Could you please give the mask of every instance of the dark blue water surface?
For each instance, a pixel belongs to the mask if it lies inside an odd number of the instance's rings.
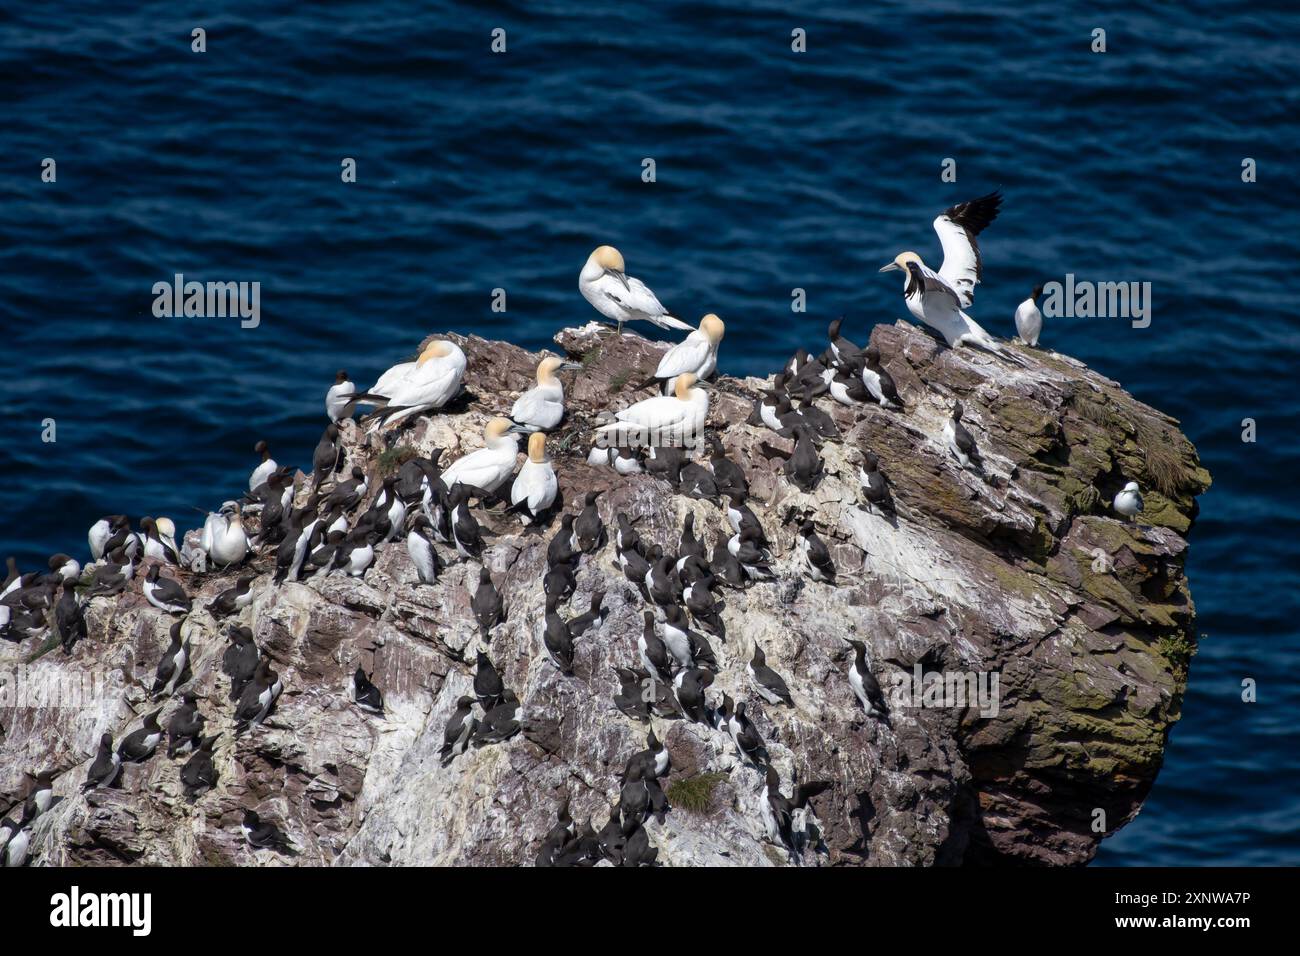
[[[13,4],[0,8],[0,301],[5,347],[0,548],[30,570],[56,549],[84,553],[86,528],[103,513],[172,514],[183,528],[245,484],[256,439],[268,438],[280,463],[306,464],[323,425],[322,394],[341,365],[363,386],[432,331],[476,332],[541,347],[558,328],[594,317],[575,289],[579,268],[594,245],[610,241],[677,313],[692,321],[712,309],[729,324],[721,365],[727,373],[765,373],[799,345],[821,346],[826,321],[843,311],[853,339],[901,315],[898,281],[875,270],[905,247],[939,262],[930,220],[949,203],[1001,187],[1008,198],[983,240],[985,281],[972,314],[994,333],[1010,335],[1012,310],[1036,281],[1059,276],[1152,282],[1152,325],[1143,330],[1116,319],[1050,319],[1043,341],[1086,362],[1180,420],[1216,479],[1193,534],[1189,568],[1203,639],[1164,769],[1140,818],[1102,848],[1101,864],[1300,863],[1297,710],[1297,357],[1296,271],[1300,261],[1296,182],[1299,18],[1294,4],[1175,3],[1071,10],[1059,2],[806,5],[612,2],[228,4],[225,10],[171,0],[111,14],[109,4]],[[155,319],[151,286],[179,272],[198,280],[261,281],[261,326],[242,330],[237,319]],[[1259,703],[1240,702],[1242,678],[1259,681]],[[807,290],[808,314],[791,314],[792,288]],[[342,158],[357,159],[358,182],[340,182]],[[57,183],[40,182],[42,158],[57,159]],[[1241,443],[1244,417],[1258,420],[1259,442]],[[193,27],[207,29],[207,53],[190,52]],[[1242,158],[1258,161],[1258,183],[1241,182]],[[489,52],[494,27],[507,30],[507,53]],[[508,313],[491,312],[492,289],[507,290]],[[790,51],[792,29],[807,30],[807,53]],[[57,443],[41,442],[43,418],[57,419]],[[944,158],[957,160],[957,183],[940,182]],[[1107,53],[1090,52],[1091,32],[1107,30]],[[645,157],[657,161],[657,183],[640,180]]]

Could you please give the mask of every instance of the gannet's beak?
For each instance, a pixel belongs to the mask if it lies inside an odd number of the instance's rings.
[[[513,424],[506,429],[506,434],[516,433],[525,434],[531,434],[530,430],[525,426],[517,424]]]
[[[617,279],[623,286],[626,290],[630,291],[630,287],[627,279],[624,273],[614,270],[610,270],[606,269],[605,273]]]
[[[559,369],[562,371],[566,370],[571,371],[577,371],[582,369],[583,367],[580,363],[566,362],[560,365]]]
[[[892,271],[902,271],[902,267],[895,262],[890,262],[878,270],[881,273]]]

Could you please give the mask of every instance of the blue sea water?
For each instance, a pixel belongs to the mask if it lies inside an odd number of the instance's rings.
[[[378,3],[30,4],[0,6],[0,306],[7,368],[0,378],[0,551],[32,569],[54,550],[85,551],[85,529],[103,513],[170,514],[184,527],[245,484],[256,439],[267,438],[280,462],[306,463],[323,424],[322,394],[341,365],[363,386],[431,331],[456,329],[542,346],[558,328],[593,317],[576,290],[577,271],[595,244],[614,243],[671,308],[690,320],[715,310],[729,323],[721,367],[728,373],[766,373],[799,345],[820,346],[827,320],[843,313],[852,339],[902,315],[897,280],[875,271],[904,247],[938,262],[930,220],[947,204],[1001,187],[1007,202],[983,241],[985,279],[972,314],[994,333],[1010,335],[1012,310],[1037,281],[1064,277],[1152,282],[1152,325],[1137,330],[1121,319],[1049,319],[1044,343],[1079,358],[1180,420],[1216,479],[1193,532],[1189,569],[1203,639],[1164,768],[1140,817],[1102,847],[1098,864],[1300,864],[1296,561],[1297,361],[1300,345],[1293,285],[1300,249],[1296,177],[1300,13],[1292,3],[1217,4],[895,3],[420,3]],[[178,273],[192,279],[261,282],[261,325],[244,330],[236,319],[154,318],[152,286]],[[791,289],[806,289],[808,313],[791,313]],[[1241,703],[1242,679],[1258,681],[1259,702]],[[357,160],[357,183],[341,183],[342,158]],[[40,181],[43,158],[57,160],[57,183]],[[506,29],[506,53],[490,52],[491,30]],[[1243,158],[1257,160],[1258,182],[1242,183]],[[508,312],[490,311],[494,288],[507,290]],[[193,28],[207,30],[207,52],[191,52]],[[44,418],[57,419],[57,442],[41,442]],[[793,29],[807,31],[807,53],[791,52]],[[1240,441],[1246,417],[1258,422],[1258,442]],[[944,159],[956,159],[957,183],[940,181]],[[1091,52],[1093,29],[1106,29],[1107,52]],[[642,159],[655,159],[657,182],[642,182]]]

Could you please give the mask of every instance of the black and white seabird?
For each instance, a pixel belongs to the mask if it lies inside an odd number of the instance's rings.
[[[167,723],[167,733],[168,739],[167,756],[172,759],[188,747],[197,747],[207,719],[198,711],[196,695],[191,692],[186,692],[181,695],[181,705],[172,714]]]
[[[517,718],[520,702],[514,691],[506,689],[503,693],[498,704],[485,712],[475,732],[473,744],[476,748],[508,740],[520,731],[521,725]]]
[[[683,601],[693,620],[712,634],[725,640],[726,634],[725,625],[720,614],[725,604],[714,597],[711,588],[715,579],[712,573],[690,582],[683,590]],[[728,558],[733,557],[726,552]]]
[[[760,534],[749,527],[745,527],[728,541],[727,549],[742,567],[747,578],[755,580],[772,578],[774,574],[770,565],[770,554],[765,547],[760,544]]]
[[[134,575],[134,564],[121,548],[108,554],[108,560],[96,567],[92,573],[90,582],[83,594],[83,601],[88,601],[95,597],[104,596],[113,596],[121,593]]]
[[[714,672],[701,668],[685,668],[676,675],[673,686],[678,705],[683,715],[690,721],[707,724],[711,722],[709,716],[705,692],[714,680]]]
[[[54,630],[65,654],[70,654],[77,641],[85,639],[87,635],[87,626],[83,608],[75,593],[75,582],[64,581],[61,596],[54,609]]]
[[[1043,291],[1043,285],[1037,285],[1032,290],[1030,296],[1019,304],[1014,315],[1014,320],[1018,337],[1023,344],[1032,347],[1037,347],[1043,324],[1043,317],[1036,301]]]
[[[380,716],[384,715],[384,705],[382,692],[371,680],[371,675],[367,675],[363,668],[359,665],[349,681],[349,692],[350,696],[360,709]]]
[[[53,802],[53,781],[55,775],[53,771],[45,770],[37,773],[34,778],[24,804],[23,816],[28,819],[33,819],[50,808]]]
[[[232,626],[228,632],[228,638],[231,642],[224,652],[222,660],[222,669],[231,679],[230,700],[238,700],[247,684],[251,681],[261,657],[261,653],[254,640],[252,630],[246,627]]]
[[[447,495],[452,542],[458,554],[467,559],[478,559],[481,555],[484,543],[480,526],[469,507],[469,500],[477,489],[457,483]]]
[[[326,511],[338,508],[345,512],[349,512],[361,502],[368,490],[368,480],[362,469],[354,466],[351,471],[351,478],[338,482],[322,502],[322,506]]]
[[[659,605],[671,604],[680,598],[681,583],[676,571],[676,557],[672,555],[664,555],[660,546],[654,545],[647,556],[650,566],[645,578],[646,587],[653,602]]]
[[[646,579],[651,570],[651,565],[637,548],[639,539],[633,531],[630,537],[622,539],[630,542],[625,548],[621,543],[616,546],[616,561],[627,579],[637,586],[644,600],[649,603],[652,599],[646,585]]]
[[[745,502],[743,497],[736,495],[731,495],[726,511],[728,522],[734,532],[738,533],[748,528],[756,532],[760,541],[766,545],[766,538],[758,518]]]
[[[439,570],[439,558],[434,544],[432,526],[427,516],[419,512],[413,519],[406,540],[408,554],[417,573],[418,579],[422,584],[436,584]]]
[[[192,606],[192,602],[180,584],[173,579],[160,577],[160,566],[154,563],[149,569],[142,587],[143,593],[147,601],[154,606],[171,614],[188,614]]]
[[[572,676],[574,651],[573,638],[566,620],[558,614],[556,598],[547,599],[544,622],[543,637],[544,645],[552,661],[564,676]]]
[[[251,586],[257,575],[253,574],[245,574],[238,578],[235,585],[219,593],[205,608],[214,618],[223,618],[236,613],[252,603],[253,597]]]
[[[588,611],[569,620],[568,625],[570,633],[575,639],[593,627],[598,627],[603,623],[609,612],[603,606],[605,594],[604,590],[596,590],[592,594]]]
[[[614,670],[620,681],[620,690],[613,698],[614,706],[624,715],[641,722],[648,722],[650,718],[650,703],[647,699],[645,683],[651,680],[646,672],[636,669],[616,666]]]
[[[903,408],[892,375],[882,367],[879,349],[874,345],[870,345],[865,353],[865,361],[861,375],[861,379],[869,394],[881,407],[892,408]]]
[[[93,524],[88,532],[88,543],[93,561],[100,561],[108,552],[108,543],[116,537],[122,535],[121,540],[125,540],[124,535],[129,529],[129,519],[124,515],[111,515],[100,519]]]
[[[1140,492],[1139,484],[1134,481],[1129,481],[1113,500],[1113,509],[1122,516],[1125,521],[1131,521],[1144,510],[1144,502]]]
[[[664,640],[670,651],[681,666],[696,666],[717,670],[718,664],[710,644],[705,636],[689,628],[686,613],[676,604],[665,605]],[[681,656],[683,641],[685,654]]]
[[[894,510],[886,479],[879,469],[879,461],[875,453],[865,450],[862,453],[862,463],[858,471],[858,475],[868,509],[874,513],[889,513]]]
[[[325,406],[327,415],[332,422],[336,422],[341,418],[347,416],[347,410],[356,392],[356,386],[349,378],[347,371],[341,369],[336,372],[335,382],[327,391],[325,399]]]
[[[784,474],[792,483],[805,492],[812,492],[820,481],[824,473],[823,461],[818,454],[812,430],[801,424],[794,429],[795,447],[783,466]]]
[[[164,733],[157,720],[161,710],[157,710],[148,714],[143,718],[141,727],[127,735],[118,745],[117,754],[123,763],[130,762],[141,762],[151,757],[156,750],[163,737]]]
[[[180,777],[186,799],[191,803],[195,802],[199,796],[215,787],[218,777],[213,756],[213,748],[221,735],[217,734],[202,738],[194,753],[181,768]]]
[[[982,469],[981,457],[973,437],[961,422],[964,411],[961,401],[955,401],[950,420],[945,423],[943,434],[948,450],[963,468],[971,468],[978,471]]]
[[[155,680],[151,690],[151,697],[171,696],[178,684],[186,674],[191,650],[189,640],[182,637],[182,631],[185,620],[173,622],[170,631],[170,642],[156,669]]]
[[[658,849],[650,845],[647,830],[642,826],[637,826],[627,836],[623,852],[622,866],[631,867],[652,867],[656,865]]]
[[[475,675],[473,681],[474,692],[482,709],[486,713],[498,705],[503,698],[505,688],[499,673],[486,654],[479,650],[477,654]]]
[[[694,498],[717,503],[719,496],[719,491],[713,472],[702,463],[695,461],[686,461],[679,472],[677,486],[678,493]]]
[[[161,518],[146,517],[141,520],[141,531],[143,542],[143,557],[175,565],[182,565],[180,553],[175,542],[175,527],[169,518]]]
[[[783,704],[787,706],[794,706],[793,700],[785,680],[767,665],[765,655],[761,647],[755,642],[753,656],[747,667],[747,673],[757,693],[770,704]]]
[[[478,720],[471,715],[476,702],[474,697],[462,696],[457,701],[456,707],[444,728],[444,742],[439,752],[443,767],[447,766],[458,756],[466,751],[478,725]]]
[[[848,675],[850,686],[865,710],[868,716],[885,720],[889,711],[880,686],[867,664],[865,643],[855,640],[848,640],[855,653],[854,659],[849,668]]]
[[[902,252],[878,271],[902,271],[906,276],[903,292],[906,304],[913,317],[939,334],[952,349],[969,344],[1010,359],[1010,353],[1002,347],[964,311],[973,303],[975,287],[982,279],[982,262],[976,237],[996,218],[1002,198],[1000,193],[995,192],[976,199],[952,205],[932,223],[942,245],[944,256],[939,272],[931,271],[914,251]]]
[[[122,762],[121,758],[114,749],[111,734],[103,733],[96,756],[88,769],[86,780],[82,788],[83,792],[102,787],[111,786],[118,776]]]
[[[283,685],[277,672],[271,668],[269,658],[261,657],[252,678],[243,689],[235,712],[236,734],[241,734],[250,728],[262,724],[270,712],[283,689]]]
[[[543,577],[543,592],[546,597],[560,602],[568,600],[576,588],[576,564],[561,563],[551,566]]]
[[[645,611],[643,632],[638,642],[638,649],[641,661],[653,679],[665,683],[672,683],[672,659],[666,645],[656,632],[654,614],[650,611]]]
[[[375,530],[364,530],[359,526],[348,534],[343,544],[336,549],[332,573],[341,572],[349,576],[362,577],[373,563],[375,556],[375,550],[381,534]]]
[[[837,367],[853,363],[861,351],[859,347],[840,334],[844,317],[838,317],[829,324],[827,332],[829,343],[829,350],[832,363]]]
[[[804,520],[798,530],[798,548],[807,573],[814,581],[832,583],[835,579],[836,569],[828,548],[816,532],[814,523],[810,520]]]
[[[748,578],[741,564],[730,550],[727,538],[719,537],[715,544],[710,560],[710,566],[717,580],[729,587],[736,588],[744,588],[748,582]]]
[[[604,543],[605,529],[596,504],[602,491],[588,491],[584,497],[584,506],[572,523],[574,542],[578,550],[586,554],[594,553]]]
[[[313,469],[312,491],[316,491],[328,477],[342,468],[344,457],[343,445],[339,438],[339,427],[331,422],[324,430],[313,453],[312,463]]]
[[[728,714],[725,728],[743,757],[757,766],[765,766],[768,761],[768,755],[763,740],[756,727],[746,714],[747,705],[744,701],[736,702],[732,708],[730,700],[724,693],[724,700],[728,705]]]
[[[718,493],[727,498],[738,497],[743,501],[748,495],[749,490],[747,478],[743,470],[738,464],[727,457],[721,441],[717,435],[710,433],[709,438],[711,449],[710,467],[713,473]]]
[[[241,826],[242,831],[249,846],[255,849],[271,849],[291,855],[295,855],[295,848],[292,842],[274,822],[261,820],[257,812],[250,809],[245,809]]]
[[[31,826],[32,820],[25,811],[17,824],[9,817],[0,822],[0,848],[3,852],[2,862],[5,868],[19,868],[27,863],[32,830]]]
[[[270,475],[277,470],[278,464],[270,455],[268,443],[264,440],[259,440],[254,447],[254,452],[260,456],[260,462],[250,474],[248,488],[251,491],[266,482]]]
[[[486,567],[480,567],[478,585],[471,600],[471,609],[479,626],[480,635],[485,642],[490,639],[491,630],[505,618],[503,597],[493,583],[490,573]]]

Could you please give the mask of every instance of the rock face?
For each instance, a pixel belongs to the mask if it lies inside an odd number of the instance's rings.
[[[1103,837],[1133,818],[1157,775],[1194,650],[1193,605],[1183,570],[1187,534],[1210,478],[1175,422],[1065,355],[1013,347],[1024,369],[977,351],[953,351],[902,322],[871,333],[907,407],[902,412],[819,400],[843,433],[820,449],[827,475],[810,495],[797,490],[760,446],[791,447],[764,426],[747,424],[761,380],[718,379],[708,422],[749,475],[754,509],[771,541],[777,577],[744,590],[722,590],[726,639],[711,638],[720,669],[709,695],[745,701],[788,794],[792,779],[831,782],[813,801],[828,851],[798,861],[836,865],[1083,864]],[[179,757],[127,765],[118,788],[79,792],[100,735],[138,728],[172,619],[143,600],[139,576],[120,597],[93,599],[87,610],[90,636],[69,657],[28,644],[0,646],[8,696],[0,713],[0,807],[13,807],[27,791],[22,772],[55,768],[57,803],[34,824],[32,856],[40,864],[264,865],[531,864],[566,795],[576,821],[602,827],[618,798],[624,761],[644,746],[646,728],[615,710],[616,666],[636,666],[644,601],[615,565],[613,543],[581,559],[568,616],[586,610],[593,589],[605,590],[609,618],[577,640],[574,675],[563,676],[542,647],[546,547],[560,521],[533,532],[499,507],[479,514],[489,540],[483,559],[505,597],[508,617],[491,635],[490,657],[521,701],[521,734],[440,763],[443,728],[460,695],[470,694],[479,635],[469,605],[480,567],[439,546],[446,565],[436,585],[420,585],[402,537],[383,549],[364,580],[335,575],[272,586],[273,552],[254,556],[254,603],[224,623],[202,609],[237,572],[172,572],[196,600],[185,627],[192,645],[191,682],[216,743],[217,787],[191,804],[182,795]],[[625,476],[585,463],[598,412],[646,397],[629,389],[652,372],[664,346],[589,328],[562,331],[556,341],[584,370],[564,375],[570,413],[550,441],[566,511],[595,489],[604,521],[624,511],[643,537],[674,553],[686,513],[710,545],[730,531],[721,507],[674,493],[662,478]],[[674,808],[645,827],[663,865],[786,865],[792,858],[765,838],[763,773],[739,756],[728,735],[703,723],[654,719],[672,759],[664,787]],[[388,447],[350,421],[343,429],[349,459],[377,479],[410,452],[444,448],[443,464],[481,445],[483,424],[530,384],[538,356],[501,342],[453,336],[469,356],[466,399],[451,412],[420,418]],[[996,706],[902,706],[893,696],[888,723],[866,716],[849,686],[850,638],[861,641],[887,697],[900,677],[998,676]],[[228,622],[249,626],[281,675],[285,690],[267,724],[236,737],[222,659]],[[808,511],[836,560],[836,584],[817,583],[801,572],[790,516]],[[245,806],[280,824],[299,848],[297,857],[248,849],[239,826]],[[941,436],[955,398],[984,458],[984,476],[959,468]],[[858,450],[870,448],[888,479],[897,515],[884,517],[862,507]],[[791,687],[794,708],[763,703],[745,673],[755,643]],[[73,707],[28,707],[14,692],[39,693],[67,677],[81,677],[88,694]],[[386,716],[368,715],[351,702],[346,685],[359,663],[385,693]],[[1141,482],[1147,508],[1139,525],[1118,521],[1109,502],[1128,479]]]

